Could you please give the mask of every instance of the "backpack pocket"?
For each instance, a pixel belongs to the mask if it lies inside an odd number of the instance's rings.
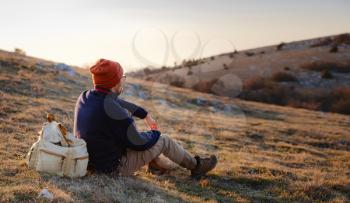
[[[81,177],[85,175],[86,175],[87,169],[88,160],[88,156],[84,156],[75,158],[71,157],[68,156],[64,161],[63,166],[63,171],[64,175],[71,177]]]
[[[65,157],[64,155],[54,152],[50,151],[46,149],[39,149],[38,161],[36,170],[40,171],[57,174],[62,176],[63,174],[62,167]]]
[[[87,171],[88,159],[89,157],[87,156],[82,157],[76,158],[75,173],[76,176],[79,177],[85,176]]]

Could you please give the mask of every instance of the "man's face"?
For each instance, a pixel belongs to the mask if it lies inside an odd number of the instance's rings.
[[[122,93],[126,79],[126,77],[127,76],[123,75],[119,84],[118,84],[114,87],[110,90],[118,95],[120,95]]]

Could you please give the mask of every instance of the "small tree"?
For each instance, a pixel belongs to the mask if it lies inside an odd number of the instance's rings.
[[[333,45],[330,50],[330,53],[334,53],[338,52],[338,46],[337,45]]]
[[[180,80],[176,80],[174,81],[173,81],[169,84],[172,86],[179,87],[183,87],[184,86],[184,82]]]
[[[284,41],[283,43],[282,41],[279,45],[278,44],[276,48],[278,52],[279,51],[282,50],[282,49],[285,45]]]
[[[321,77],[324,79],[332,79],[333,77],[333,76],[329,70],[323,70],[321,73]]]
[[[283,72],[277,72],[272,75],[271,79],[276,82],[294,82],[298,81],[297,78],[293,75],[289,73]]]
[[[285,65],[284,70],[289,71],[290,69],[290,67],[286,66]]]
[[[144,68],[143,70],[146,75],[151,74],[151,72],[152,72],[150,68]]]
[[[16,54],[23,55],[25,56],[26,54],[27,53],[23,50],[19,48],[15,48],[14,51]]]
[[[246,56],[250,57],[255,55],[255,53],[251,52],[246,52],[246,54],[245,52]]]

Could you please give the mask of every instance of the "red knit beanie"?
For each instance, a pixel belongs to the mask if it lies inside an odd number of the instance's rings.
[[[123,75],[124,71],[120,64],[116,62],[109,60],[104,59],[100,59],[90,69],[90,73],[92,74],[92,78],[94,86],[103,88],[110,89],[115,86],[119,83]]]

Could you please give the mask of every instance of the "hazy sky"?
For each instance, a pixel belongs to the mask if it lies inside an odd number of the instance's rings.
[[[0,0],[0,49],[13,50],[15,46],[24,49],[29,55],[80,66],[91,64],[101,57],[119,61],[127,70],[148,65],[172,65],[175,61],[179,62],[184,59],[202,57],[232,51],[236,48],[238,50],[273,44],[334,34],[350,32],[350,0],[297,0],[291,1],[271,0],[146,0],[132,1],[106,0]]]

